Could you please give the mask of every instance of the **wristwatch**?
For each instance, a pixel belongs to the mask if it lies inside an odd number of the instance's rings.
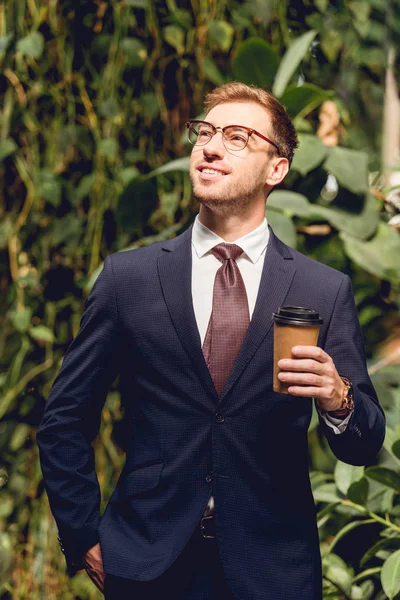
[[[351,382],[345,377],[341,377],[341,378],[345,385],[342,396],[342,400],[340,408],[333,411],[327,411],[329,415],[340,418],[344,418],[348,416],[354,409],[354,400],[353,387]]]

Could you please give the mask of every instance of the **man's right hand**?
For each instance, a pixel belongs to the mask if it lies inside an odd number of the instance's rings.
[[[86,553],[84,557],[84,561],[85,569],[90,578],[99,590],[104,594],[104,586],[105,576],[100,545],[98,542],[96,545],[89,549]]]

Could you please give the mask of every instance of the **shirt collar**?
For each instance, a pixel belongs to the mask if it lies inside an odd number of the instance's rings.
[[[211,230],[202,224],[199,220],[199,216],[197,215],[194,222],[192,232],[192,243],[198,258],[202,258],[206,254],[216,245],[223,242],[228,243],[234,243],[240,246],[243,250],[246,256],[252,263],[256,263],[264,251],[269,242],[269,235],[268,224],[266,218],[256,229],[232,242],[227,242]]]

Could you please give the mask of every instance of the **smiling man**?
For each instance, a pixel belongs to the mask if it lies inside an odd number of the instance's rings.
[[[206,99],[206,120],[187,122],[189,139],[193,146],[190,172],[194,196],[201,205],[194,224],[176,239],[109,256],[86,304],[79,333],[71,345],[54,384],[37,437],[46,487],[70,573],[83,567],[107,599],[242,600],[322,600],[321,564],[313,498],[309,481],[307,435],[314,397],[322,430],[337,458],[358,466],[373,461],[384,440],[384,416],[367,373],[361,333],[348,276],[306,258],[280,241],[269,227],[265,217],[267,196],[286,176],[298,141],[294,127],[281,104],[265,91],[235,82],[213,90]],[[131,435],[124,469],[103,516],[99,512],[100,496],[91,444],[97,432],[107,388],[118,373]],[[313,307],[323,318],[318,347],[294,346],[291,357],[280,361],[280,379],[289,385],[288,396],[273,391],[273,347],[272,314],[282,305]]]

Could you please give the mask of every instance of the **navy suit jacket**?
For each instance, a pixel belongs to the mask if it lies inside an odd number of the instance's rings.
[[[45,484],[70,572],[80,565],[84,552],[100,540],[105,572],[146,582],[162,574],[180,554],[198,524],[210,496],[214,495],[218,546],[228,585],[239,600],[312,600],[321,599],[321,568],[315,509],[309,478],[307,432],[313,407],[310,399],[282,395],[272,390],[273,354],[272,314],[281,304],[307,306],[318,310],[324,321],[318,342],[332,357],[339,373],[353,381],[355,409],[345,432],[337,436],[321,420],[321,425],[335,455],[341,460],[359,466],[373,461],[382,444],[384,435],[384,416],[367,373],[361,333],[348,276],[305,257],[278,240],[271,230],[256,305],[244,342],[220,399],[217,394],[204,360],[191,297],[191,227],[175,239],[109,256],[86,302],[79,332],[68,350],[49,397],[37,438]],[[118,373],[131,432],[125,466],[103,516],[99,515],[100,493],[94,466],[93,441],[98,431],[101,412],[108,388]]]

